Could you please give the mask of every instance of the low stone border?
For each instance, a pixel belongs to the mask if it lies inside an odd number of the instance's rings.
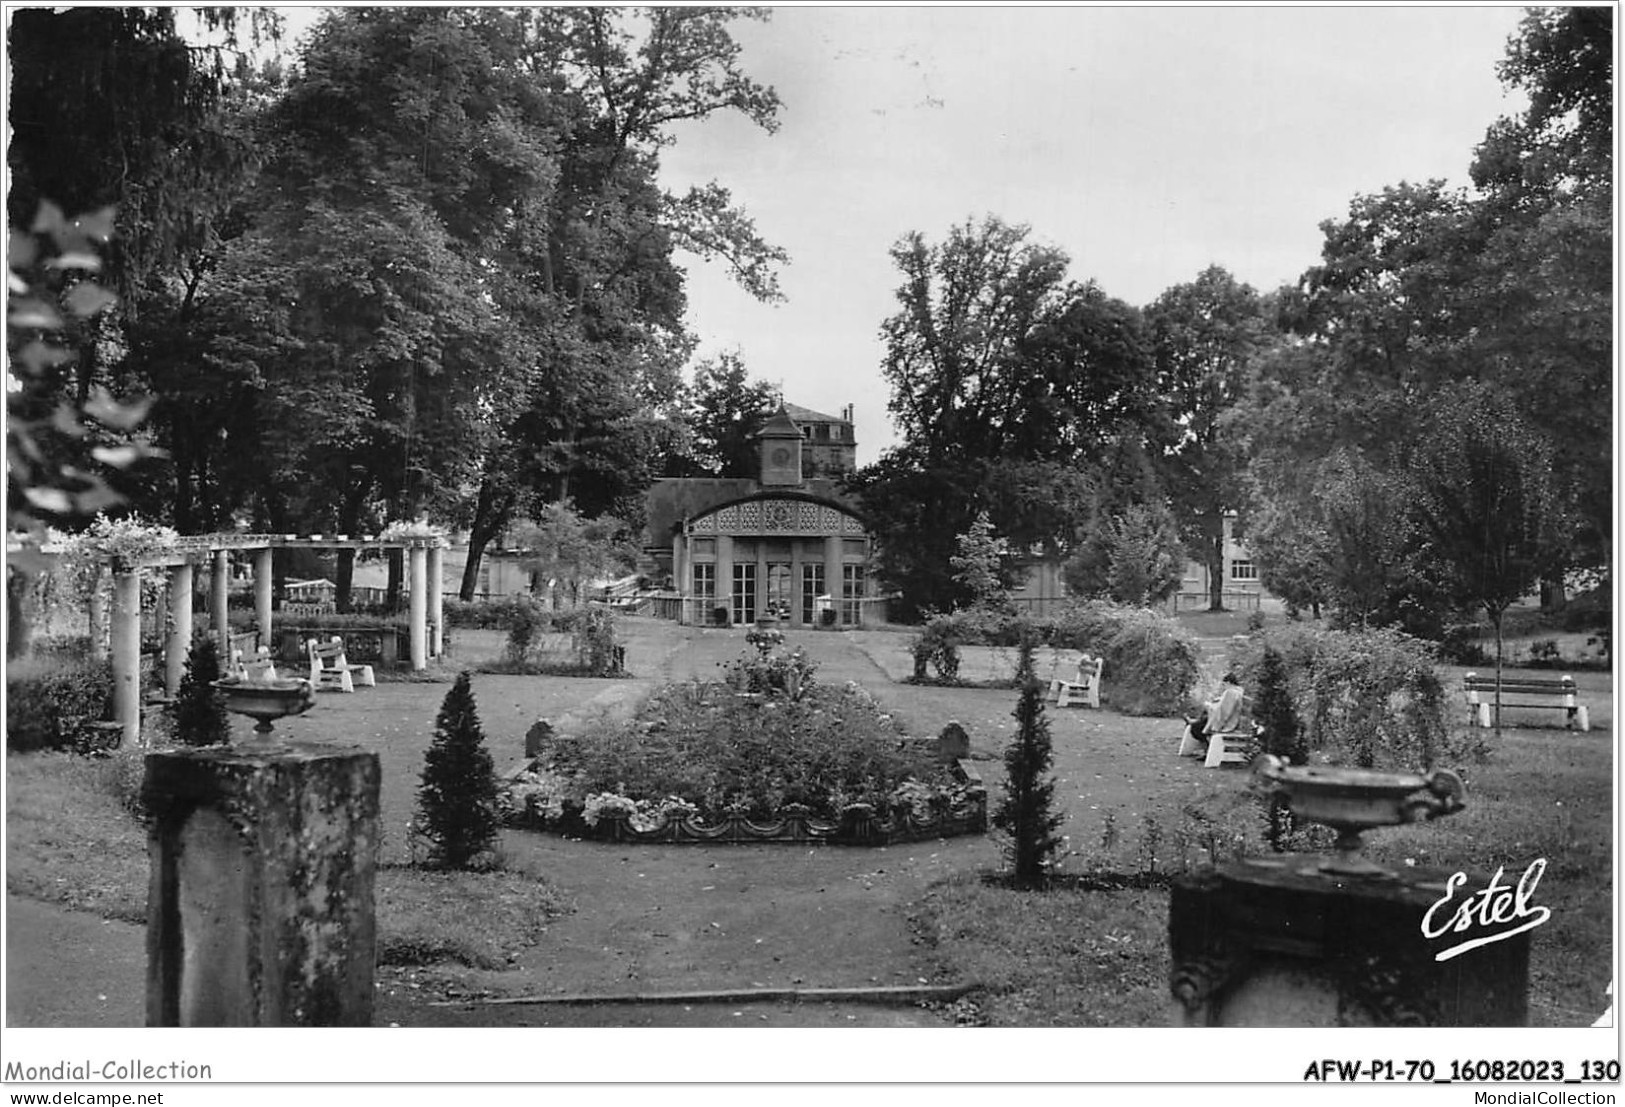
[[[776,818],[763,822],[751,820],[742,813],[730,813],[719,823],[707,823],[697,815],[662,816],[659,824],[642,829],[633,825],[626,814],[604,813],[594,826],[573,826],[568,832],[591,840],[645,844],[724,844],[763,843],[880,846],[987,832],[987,791],[977,767],[966,759],[955,760],[955,776],[968,787],[962,803],[940,805],[922,819],[907,805],[882,818],[870,804],[847,805],[836,820],[815,818],[806,806],[792,803],[779,811]],[[517,812],[509,824],[517,828],[552,832],[557,829]]]

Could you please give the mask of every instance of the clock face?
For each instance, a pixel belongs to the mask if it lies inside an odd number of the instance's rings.
[[[787,464],[790,459],[790,452],[788,448],[782,446],[773,449],[770,456],[773,464],[781,466]]]

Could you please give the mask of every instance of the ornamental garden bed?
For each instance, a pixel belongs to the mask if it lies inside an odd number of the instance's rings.
[[[657,689],[634,718],[624,722],[600,721],[578,735],[549,737],[524,769],[509,780],[509,824],[602,841],[680,843],[773,842],[877,845],[983,832],[986,828],[986,787],[969,761],[939,757],[936,744],[910,740],[859,684],[826,687],[814,679],[815,666],[797,651],[787,655],[761,650],[727,667],[727,680],[674,683]]]

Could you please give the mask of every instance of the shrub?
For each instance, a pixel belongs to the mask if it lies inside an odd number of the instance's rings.
[[[980,640],[980,636],[963,613],[930,615],[922,631],[911,643],[914,666],[913,679],[920,682],[928,679],[926,669],[928,664],[935,669],[938,680],[949,683],[957,682],[960,664],[959,645]]]
[[[512,666],[524,666],[534,661],[533,654],[540,636],[552,630],[554,626],[552,617],[541,603],[526,595],[513,604],[507,625],[508,633],[504,656],[505,662]]]
[[[1057,647],[1083,650],[1105,659],[1103,693],[1115,709],[1130,715],[1176,715],[1189,704],[1199,673],[1197,645],[1189,630],[1172,618],[1150,609],[1129,607],[1105,601],[1094,601],[1073,607],[1056,621],[1048,639]]]
[[[1456,751],[1447,748],[1443,687],[1436,671],[1432,645],[1393,629],[1325,630],[1296,624],[1274,629],[1244,644],[1235,664],[1246,688],[1259,688],[1265,648],[1275,650],[1283,662],[1292,701],[1300,706],[1309,748],[1338,763],[1360,767],[1411,771],[1428,768]]]
[[[1285,667],[1278,652],[1266,646],[1258,672],[1253,719],[1261,727],[1264,752],[1281,758],[1293,765],[1307,764],[1309,751],[1302,727],[1292,703]],[[1283,852],[1289,848],[1290,836],[1295,828],[1289,804],[1272,792],[1261,799],[1265,838],[1275,852]]]
[[[105,719],[109,711],[113,686],[111,666],[107,661],[73,660],[57,657],[24,659],[8,664],[6,675],[6,721],[8,749],[20,752],[44,749],[77,749],[82,739],[80,723]]]
[[[492,759],[485,745],[468,672],[461,672],[445,698],[437,718],[435,736],[426,754],[418,796],[420,821],[416,829],[430,844],[431,862],[436,868],[457,869],[489,867],[489,856],[498,834],[498,787]]]
[[[1014,715],[1019,729],[1003,755],[1006,772],[1005,795],[992,817],[993,824],[1009,836],[1006,851],[1012,863],[1014,883],[1021,888],[1043,887],[1063,841],[1055,834],[1065,816],[1052,810],[1055,781],[1048,775],[1052,760],[1052,749],[1041,684],[1030,675],[1023,685]],[[1031,646],[1023,646],[1026,663],[1020,667],[1031,674]]]
[[[758,645],[756,650],[724,665],[725,682],[737,691],[800,700],[814,689],[817,663],[808,658],[800,646],[786,653]],[[774,631],[753,632],[747,639],[756,635],[773,636],[782,641],[782,632]]]
[[[613,611],[605,607],[590,605],[574,610],[555,620],[558,629],[570,633],[578,664],[585,673],[596,676],[604,676],[618,671],[616,623]]]
[[[184,673],[178,687],[173,709],[175,738],[181,745],[206,746],[226,744],[230,739],[230,724],[223,695],[212,683],[222,678],[217,644],[211,636],[196,641],[189,650]]]
[[[446,626],[476,629],[507,629],[521,609],[533,605],[537,602],[526,593],[496,598],[471,601],[448,598],[443,601],[442,612]]]
[[[714,822],[739,809],[752,818],[773,818],[786,803],[802,804],[818,817],[835,818],[850,803],[867,803],[882,815],[901,801],[897,791],[910,779],[942,791],[953,786],[948,770],[937,765],[930,753],[900,742],[901,730],[860,685],[815,686],[798,701],[783,697],[740,699],[725,683],[697,681],[663,686],[654,692],[633,721],[601,719],[574,736],[555,738],[512,791],[515,804],[531,817],[568,827],[592,810],[594,815],[630,805],[643,815],[677,803]]]

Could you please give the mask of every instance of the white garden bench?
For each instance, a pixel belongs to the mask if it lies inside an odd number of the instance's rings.
[[[343,638],[334,635],[329,642],[323,643],[313,638],[306,641],[310,668],[309,681],[315,690],[336,690],[354,693],[356,683],[371,687],[377,684],[371,664],[349,664],[345,656]]]
[[[1578,702],[1576,685],[1572,676],[1566,675],[1553,679],[1532,678],[1521,675],[1511,678],[1503,678],[1499,684],[1501,706],[1525,708],[1560,708],[1566,711],[1566,727],[1583,732],[1589,731],[1589,712],[1587,706]],[[1475,672],[1467,672],[1463,680],[1472,721],[1482,728],[1492,728],[1497,682],[1493,675],[1481,676]]]
[[[252,660],[245,659],[243,650],[239,648],[232,649],[230,675],[239,680],[253,682],[270,682],[278,679],[276,670],[267,647],[260,646]]]
[[[1075,678],[1069,681],[1056,676],[1050,681],[1049,694],[1058,707],[1066,707],[1076,702],[1095,708],[1100,708],[1100,691],[1104,660],[1085,653],[1081,655],[1075,673]]]

